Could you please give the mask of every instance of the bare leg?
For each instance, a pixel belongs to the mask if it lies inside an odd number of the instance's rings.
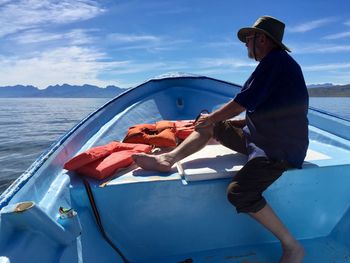
[[[266,204],[264,208],[259,211],[255,213],[248,213],[266,228],[274,234],[280,241],[282,246],[283,252],[282,259],[281,257],[280,263],[301,263],[305,253],[304,249],[298,241],[294,239],[294,238],[289,231],[283,224],[268,204]]]
[[[169,171],[174,164],[178,161],[196,152],[205,146],[209,140],[212,136],[213,132],[213,126],[206,127],[196,130],[185,140],[176,148],[170,152],[158,155],[140,154],[135,154],[131,156],[137,165],[146,170],[151,170],[165,172]]]

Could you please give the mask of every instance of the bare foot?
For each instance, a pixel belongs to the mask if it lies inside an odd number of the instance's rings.
[[[164,154],[158,155],[140,154],[142,153],[138,154],[133,154],[132,157],[136,164],[142,168],[146,170],[158,171],[163,172],[168,172],[170,171],[173,164]]]
[[[304,249],[299,242],[297,242],[292,245],[288,246],[283,246],[283,253],[280,263],[301,263],[304,257],[305,253]]]

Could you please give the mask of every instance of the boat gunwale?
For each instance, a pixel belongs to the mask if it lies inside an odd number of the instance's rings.
[[[315,111],[316,112],[321,113],[328,116],[332,117],[348,122],[350,122],[350,118],[347,118],[343,116],[341,116],[337,114],[327,111],[317,108],[310,106],[309,105],[309,110]]]

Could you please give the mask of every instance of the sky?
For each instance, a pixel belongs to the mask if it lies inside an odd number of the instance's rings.
[[[252,26],[259,16],[268,15],[278,18],[286,24],[283,43],[292,50],[291,55],[301,66],[307,84],[331,83],[338,84],[350,84],[350,0],[296,0],[290,1],[252,0],[248,1],[234,0],[62,0],[0,0],[0,86],[17,85],[32,85],[42,89],[52,85],[68,83],[74,85],[92,84],[102,87],[113,85],[123,88],[136,86],[153,77],[172,72],[181,72],[208,76],[242,85],[257,65],[255,61],[248,58],[245,45],[237,39],[237,32],[240,28]]]

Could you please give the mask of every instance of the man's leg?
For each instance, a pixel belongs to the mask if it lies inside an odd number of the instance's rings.
[[[259,157],[249,161],[234,177],[227,190],[227,195],[228,199],[236,208],[238,212],[243,212],[248,214],[255,219],[278,238],[282,244],[283,254],[280,263],[301,263],[304,256],[304,249],[295,239],[266,202],[262,195],[266,188],[279,178],[286,169],[285,164],[271,161],[264,157]]]
[[[262,209],[255,213],[248,213],[255,219],[267,229],[271,232],[280,240],[282,247],[283,251],[283,255],[279,263],[301,263],[305,253],[303,248],[299,242],[293,237],[289,231],[283,224],[268,204],[266,204]]]
[[[133,156],[134,162],[144,169],[166,172],[170,170],[173,164],[194,153],[203,148],[212,137],[225,146],[233,150],[243,154],[247,154],[245,139],[243,133],[242,128],[234,126],[230,121],[223,121],[214,124],[214,125],[202,128],[196,130],[174,150],[168,153],[158,155],[140,154],[134,154]]]
[[[198,151],[206,145],[209,140],[213,135],[213,126],[210,126],[196,130],[189,135],[180,145],[170,152],[158,155],[142,154],[133,154],[132,157],[136,164],[145,170],[149,170],[165,172],[169,171],[174,164],[178,161]]]

